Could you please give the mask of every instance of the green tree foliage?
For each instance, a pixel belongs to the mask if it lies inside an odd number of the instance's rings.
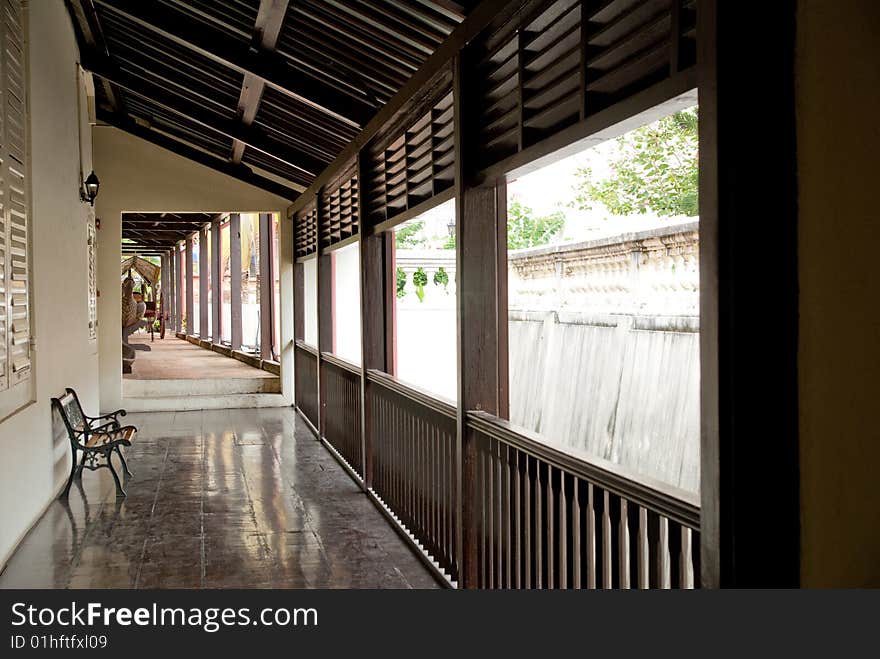
[[[416,294],[420,302],[424,302],[424,288],[428,283],[428,277],[423,267],[418,267],[413,274],[413,283],[416,288]]]
[[[423,230],[425,224],[423,220],[419,220],[404,225],[395,230],[395,246],[399,249],[410,249],[423,246],[426,242],[425,238],[417,236]]]
[[[406,295],[405,286],[406,286],[407,278],[405,271],[400,267],[396,267],[396,295],[399,299]]]
[[[535,217],[533,209],[514,199],[508,206],[508,226],[507,235],[508,249],[521,249],[548,244],[554,236],[562,230],[565,224],[565,217],[563,211],[556,211],[549,215]]]
[[[575,187],[577,195],[572,205],[584,210],[590,210],[594,202],[601,202],[614,215],[644,214],[651,211],[660,216],[673,216],[677,215],[696,216],[698,212],[698,111],[696,107],[681,111],[619,137],[617,141],[617,151],[611,163],[611,174],[605,178],[597,178],[589,167],[577,170],[578,182]]]
[[[449,283],[449,276],[444,267],[440,266],[433,276],[433,283],[437,286],[442,286],[446,290]]]

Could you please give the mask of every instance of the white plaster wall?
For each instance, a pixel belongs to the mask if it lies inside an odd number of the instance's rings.
[[[69,472],[69,445],[65,437],[54,441],[49,398],[63,393],[65,385],[76,388],[86,409],[96,410],[98,403],[98,360],[95,343],[88,340],[86,230],[89,207],[79,202],[80,151],[78,143],[79,130],[88,131],[87,115],[77,127],[77,50],[72,26],[63,2],[30,2],[28,35],[31,168],[32,266],[33,317],[35,345],[34,362],[35,402],[0,423],[0,568],[4,565],[15,546],[59,490]],[[91,168],[90,140],[84,139],[84,167]]]
[[[335,323],[335,354],[357,365],[361,365],[361,341],[359,247],[357,242],[334,251],[335,303],[334,313]]]
[[[121,349],[121,299],[119,266],[121,257],[121,213],[127,212],[282,212],[290,203],[286,200],[203,166],[110,126],[96,126],[93,132],[95,170],[102,183],[96,206],[101,223],[99,234],[98,287],[101,293],[98,306],[100,359],[101,409],[106,412],[120,407],[122,402]],[[293,400],[292,371],[282,368],[282,392],[288,404]],[[292,301],[292,286],[289,281],[281,293],[282,307]],[[292,258],[292,250],[286,250],[281,255],[282,262]]]
[[[318,341],[317,294],[317,259],[313,258],[304,262],[304,340],[307,344],[317,347]]]

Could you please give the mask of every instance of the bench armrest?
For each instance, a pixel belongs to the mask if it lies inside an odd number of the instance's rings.
[[[99,425],[94,426],[90,425],[87,432],[90,434],[110,432],[119,428],[121,424],[118,420],[115,419]],[[94,419],[89,422],[94,421]]]
[[[113,412],[106,414],[93,417],[88,416],[84,415],[88,421],[97,421],[105,419],[111,419],[117,421],[119,416],[123,417],[127,415],[126,409],[120,409]]]

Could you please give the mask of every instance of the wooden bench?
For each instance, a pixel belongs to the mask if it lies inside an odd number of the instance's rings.
[[[113,476],[118,497],[127,496],[111,459],[112,454],[116,453],[121,462],[125,476],[129,477],[133,475],[129,470],[120,447],[130,447],[137,431],[136,426],[120,424],[119,418],[126,416],[126,411],[121,409],[109,414],[92,417],[85,414],[76,393],[73,389],[67,388],[64,397],[51,399],[53,408],[58,412],[65,425],[72,448],[72,459],[70,477],[60,498],[67,498],[74,479],[77,475],[81,475],[83,469],[96,470],[102,468],[108,468]],[[78,453],[83,453],[78,461]]]

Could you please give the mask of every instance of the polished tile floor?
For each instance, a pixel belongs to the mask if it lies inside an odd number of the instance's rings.
[[[81,487],[73,486],[68,503],[54,502],[18,548],[0,577],[0,588],[437,588],[429,572],[290,408],[261,410],[224,410],[133,414],[126,418],[141,429],[126,455],[134,476],[126,483],[127,499],[116,499],[108,470],[84,473]]]

